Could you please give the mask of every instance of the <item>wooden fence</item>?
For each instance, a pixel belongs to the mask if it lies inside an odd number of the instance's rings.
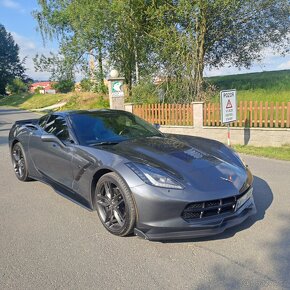
[[[170,125],[189,126],[193,126],[193,112],[191,104],[144,104],[140,105],[133,105],[133,113],[151,123],[157,123],[161,125]]]
[[[241,101],[238,103],[237,114],[237,121],[232,123],[230,126],[237,127],[289,128],[290,126],[290,102],[268,102],[246,101]],[[161,125],[193,126],[193,104],[142,104],[142,105],[133,105],[133,113],[146,120],[151,123],[157,123]],[[203,108],[203,126],[222,126],[220,119],[220,105],[217,103],[204,103]]]
[[[278,128],[290,128],[290,102],[283,102],[279,103],[256,101],[239,101],[237,109],[237,121],[230,124],[235,127],[243,127]],[[204,126],[221,126],[220,115],[220,105],[216,103],[205,103],[204,105],[203,122]]]

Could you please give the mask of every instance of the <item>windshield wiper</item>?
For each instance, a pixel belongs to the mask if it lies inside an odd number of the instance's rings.
[[[120,140],[119,142],[115,141],[101,141],[103,142],[98,142],[90,144],[88,145],[90,146],[94,147],[92,146],[108,145],[115,145],[120,143]]]

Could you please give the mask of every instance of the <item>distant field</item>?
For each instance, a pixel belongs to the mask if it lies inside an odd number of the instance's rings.
[[[216,86],[218,90],[231,89],[237,89],[237,96],[239,101],[248,100],[258,101],[279,102],[286,102],[290,101],[290,70],[284,70],[282,71],[276,71],[244,74],[215,77],[207,78],[208,81]],[[215,102],[219,102],[219,95],[217,94],[214,99]]]

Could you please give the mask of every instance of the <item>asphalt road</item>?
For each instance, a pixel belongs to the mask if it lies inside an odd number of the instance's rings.
[[[290,287],[290,162],[243,156],[255,175],[254,194],[258,211],[257,215],[249,219],[242,225],[213,238],[174,243],[149,242],[137,237],[119,238],[109,234],[101,225],[95,212],[90,212],[56,193],[50,187],[39,182],[22,183],[16,179],[11,165],[7,141],[9,129],[15,120],[35,117],[35,115],[27,112],[0,108],[0,289],[154,289],[203,289],[207,288],[218,289],[285,289]]]

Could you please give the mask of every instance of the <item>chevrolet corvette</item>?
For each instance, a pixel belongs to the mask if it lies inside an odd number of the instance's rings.
[[[110,233],[120,236],[125,236],[132,233],[149,240],[164,240],[193,238],[214,235],[241,223],[250,216],[257,213],[253,197],[253,176],[248,168],[234,151],[223,144],[213,140],[197,137],[193,137],[183,140],[161,133],[155,126],[128,112],[116,110],[87,110],[50,113],[38,119],[22,120],[15,122],[9,134],[9,143],[13,167],[17,178],[22,181],[37,180],[49,184],[58,192],[92,211],[96,210],[102,224]]]

